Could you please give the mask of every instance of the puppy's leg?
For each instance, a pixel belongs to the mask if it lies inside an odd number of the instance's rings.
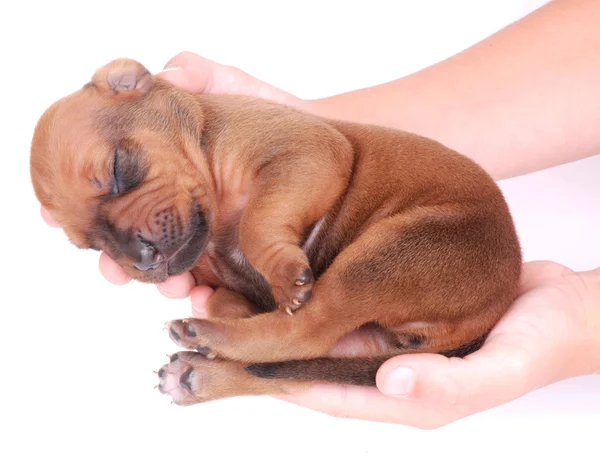
[[[179,405],[191,405],[227,397],[247,395],[260,395],[290,393],[303,390],[323,374],[326,381],[360,385],[372,385],[377,369],[383,361],[380,356],[389,353],[385,348],[383,338],[387,336],[383,330],[375,327],[364,327],[344,337],[329,354],[335,357],[360,356],[369,356],[369,359],[349,359],[340,365],[336,359],[323,359],[307,365],[301,361],[285,362],[281,365],[261,363],[251,364],[221,359],[212,359],[198,353],[187,351],[177,353],[171,356],[170,361],[158,370],[160,392],[171,396],[173,402]],[[222,315],[229,315],[228,311]]]
[[[309,300],[312,294],[313,275],[306,255],[299,246],[304,234],[319,221],[343,194],[349,181],[352,151],[343,144],[338,153],[315,149],[313,153],[305,153],[301,156],[282,155],[276,161],[261,169],[260,177],[244,211],[239,228],[240,247],[248,260],[270,283],[277,306],[291,313]]]
[[[216,289],[215,293],[209,297],[206,308],[207,318],[230,319],[237,319],[248,318],[260,313],[260,310],[252,304],[244,297],[234,292],[222,287]]]
[[[409,219],[403,219],[374,224],[359,239],[344,250],[315,284],[315,294],[307,303],[306,310],[301,310],[291,317],[282,311],[275,311],[240,320],[203,320],[189,319],[172,321],[169,325],[170,337],[183,348],[196,349],[206,355],[222,357],[243,362],[273,362],[294,359],[308,359],[326,355],[339,339],[368,323],[390,318],[390,314],[402,313],[405,284],[389,282],[410,278],[411,269],[403,268],[402,262],[385,250],[393,243],[389,238],[390,233],[397,238]],[[388,260],[389,272],[378,274],[382,257]],[[402,316],[394,318],[398,324],[414,320]],[[388,348],[390,344],[383,341],[382,351]],[[391,292],[389,286],[399,288]]]
[[[218,359],[211,360],[196,352],[180,352],[171,356],[170,361],[158,370],[159,383],[158,388],[161,393],[170,395],[174,403],[181,405],[190,405],[233,396],[278,394],[295,392],[305,388],[311,383],[287,379],[268,379],[260,378],[249,373],[246,369],[247,365],[242,363]]]
[[[487,332],[500,318],[516,295],[520,266],[517,254],[500,254],[497,250],[505,246],[492,234],[486,234],[481,222],[486,217],[455,205],[446,207],[426,208],[384,219],[374,224],[353,243],[340,253],[333,263],[315,284],[315,294],[305,308],[292,317],[277,311],[239,320],[182,320],[170,322],[171,337],[182,346],[245,362],[274,362],[295,359],[308,359],[326,355],[340,337],[374,321],[389,330],[389,353],[416,352],[434,352],[457,348]]]
[[[169,332],[172,340],[183,348],[194,349],[212,358],[219,357],[244,362],[276,361],[297,358],[310,358],[324,355],[328,350],[343,333],[338,331],[352,331],[353,327],[344,326],[343,320],[336,320],[334,325],[323,313],[316,295],[310,303],[311,310],[302,310],[294,318],[282,311],[269,312],[243,319],[212,319],[208,320],[194,319],[175,320],[168,324]]]

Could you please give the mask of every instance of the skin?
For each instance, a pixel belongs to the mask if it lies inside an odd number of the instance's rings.
[[[308,102],[258,80],[236,68],[224,66],[186,51],[171,59],[160,77],[189,90],[204,93],[237,93],[260,96],[322,115],[400,128],[434,138],[477,161],[497,180],[581,159],[600,152],[600,86],[596,85],[600,74],[600,62],[595,58],[600,50],[599,3],[592,0],[556,0],[456,56],[413,74],[376,87]],[[520,297],[494,330],[481,350],[461,360],[430,354],[403,355],[389,360],[379,369],[376,388],[317,385],[302,393],[279,398],[335,416],[399,423],[427,429],[439,427],[475,413],[498,406],[538,388],[571,377],[600,373],[600,269],[577,273],[555,262],[533,262],[524,264]],[[193,316],[206,317],[206,302],[213,291],[208,287],[196,287],[189,273],[172,277],[157,288],[168,298],[191,297]],[[99,267],[106,279],[118,285],[130,281],[118,265],[102,254]],[[49,213],[41,211],[46,223],[57,226]],[[469,89],[461,87],[457,82],[470,82]]]

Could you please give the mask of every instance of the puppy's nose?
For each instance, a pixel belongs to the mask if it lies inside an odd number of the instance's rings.
[[[139,260],[133,265],[138,269],[142,271],[146,271],[155,269],[162,263],[164,259],[162,255],[152,244],[138,238],[136,245],[138,252]]]

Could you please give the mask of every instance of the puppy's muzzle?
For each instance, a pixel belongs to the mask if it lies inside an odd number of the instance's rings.
[[[145,273],[143,280],[161,278],[180,273],[192,267],[205,246],[208,235],[208,225],[199,204],[193,203],[187,225],[181,225],[184,219],[177,219],[171,211],[165,211],[160,215],[151,217],[150,222],[159,225],[143,232],[139,230],[116,233],[116,243],[120,252],[131,258],[130,263],[138,270]]]

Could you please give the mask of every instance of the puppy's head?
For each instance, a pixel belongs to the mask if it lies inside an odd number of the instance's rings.
[[[129,275],[141,281],[162,282],[170,275],[180,273],[192,267],[206,244],[209,228],[212,199],[211,185],[201,148],[202,114],[194,98],[155,78],[138,62],[121,59],[110,63],[97,71],[90,82],[77,92],[55,103],[43,115],[36,126],[31,149],[31,175],[35,192],[42,205],[50,211],[76,246],[104,251],[122,266]]]

